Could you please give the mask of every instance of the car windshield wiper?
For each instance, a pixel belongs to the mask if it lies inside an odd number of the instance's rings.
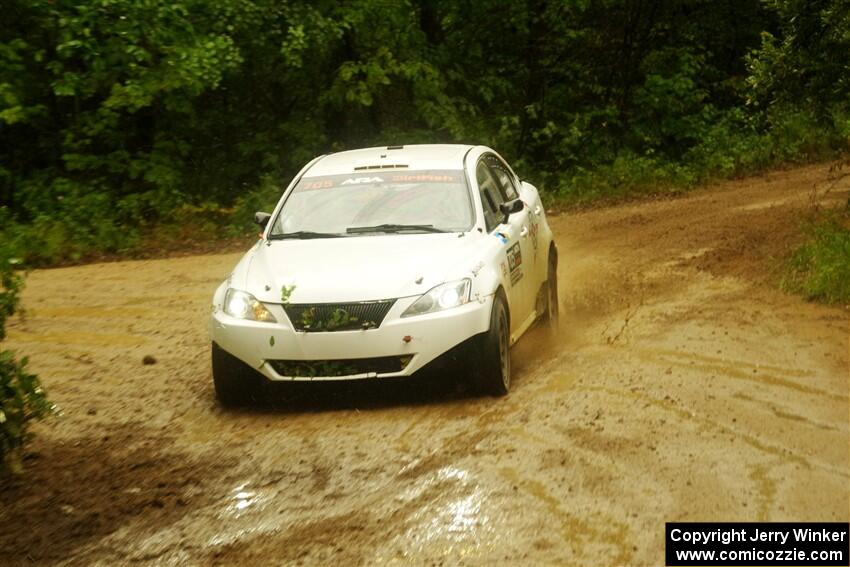
[[[338,238],[345,236],[341,234],[306,231],[296,231],[289,233],[272,234],[267,238],[270,240],[300,239]]]
[[[447,231],[435,227],[432,225],[410,224],[382,224],[373,226],[350,227],[345,230],[349,234],[375,232],[394,233],[406,231],[418,231],[438,233],[442,233]]]

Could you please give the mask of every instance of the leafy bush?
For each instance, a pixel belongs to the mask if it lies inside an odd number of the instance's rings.
[[[809,298],[828,302],[850,305],[850,211],[839,214],[831,214],[811,224],[807,229],[808,241],[796,250],[789,262],[789,273],[784,282],[784,287],[789,290],[804,294]]]
[[[272,212],[286,186],[286,180],[276,181],[270,176],[264,176],[259,185],[254,189],[237,198],[231,211],[229,231],[232,235],[237,235],[257,230],[257,226],[253,223],[253,216],[256,211]]]
[[[660,142],[657,150],[650,148],[641,153],[626,149],[619,151],[611,161],[590,167],[578,167],[555,175],[543,173],[544,196],[548,203],[584,204],[598,200],[620,199],[646,193],[677,193],[697,184],[755,172],[780,164],[830,158],[846,148],[848,139],[839,133],[839,127],[844,125],[837,116],[835,124],[823,124],[817,121],[812,113],[797,109],[772,109],[769,114],[759,115],[751,113],[740,107],[733,107],[724,111],[712,110],[710,119],[688,131],[696,139],[681,156],[674,158],[666,155]]]
[[[9,1],[12,17],[0,21],[0,240],[30,265],[75,262],[105,253],[122,254],[156,237],[249,233],[252,212],[270,207],[295,171],[315,155],[354,147],[416,142],[467,142],[493,145],[553,201],[585,202],[640,193],[674,191],[713,178],[737,175],[780,163],[816,159],[847,146],[850,129],[848,58],[850,11],[845,0],[824,0],[814,4],[793,0],[717,2],[676,0],[660,3],[443,1],[280,2],[276,0],[102,0],[86,2]]]
[[[45,415],[52,410],[37,377],[26,370],[27,359],[16,360],[13,351],[0,349],[0,470],[10,470],[15,473],[21,471],[20,450],[27,438],[27,428],[30,421]],[[21,276],[15,269],[16,263],[0,256],[0,342],[5,338],[5,325],[7,318],[14,314],[18,306],[19,296],[23,283]]]

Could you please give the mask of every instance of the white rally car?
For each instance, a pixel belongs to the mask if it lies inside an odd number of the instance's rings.
[[[477,386],[494,395],[504,395],[510,387],[510,348],[539,317],[557,321],[557,250],[536,188],[518,177],[500,156],[488,147],[460,145],[415,145],[361,149],[317,157],[305,166],[287,187],[273,213],[256,213],[255,220],[264,228],[260,239],[244,256],[214,294],[210,328],[212,343],[212,371],[217,396],[223,404],[239,404],[254,400],[264,381],[330,380],[402,377],[412,375],[445,353],[459,349]]]

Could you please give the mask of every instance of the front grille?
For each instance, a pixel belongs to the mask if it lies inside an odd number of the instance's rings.
[[[319,377],[338,377],[370,373],[381,374],[399,372],[403,370],[412,359],[412,355],[402,355],[371,358],[355,359],[315,360],[310,361],[298,360],[272,360],[268,361],[277,373],[282,376],[306,378]]]
[[[312,332],[328,332],[378,328],[396,300],[383,300],[382,301],[312,304],[292,304],[284,305],[284,309],[291,323],[297,331]]]

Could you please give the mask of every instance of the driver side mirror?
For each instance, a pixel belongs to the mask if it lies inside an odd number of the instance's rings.
[[[261,212],[255,212],[253,221],[258,225],[264,229],[268,223],[271,217],[271,213]]]
[[[524,202],[518,198],[513,200],[505,202],[500,204],[499,208],[504,216],[503,223],[506,223],[511,215],[522,211],[524,207]]]

